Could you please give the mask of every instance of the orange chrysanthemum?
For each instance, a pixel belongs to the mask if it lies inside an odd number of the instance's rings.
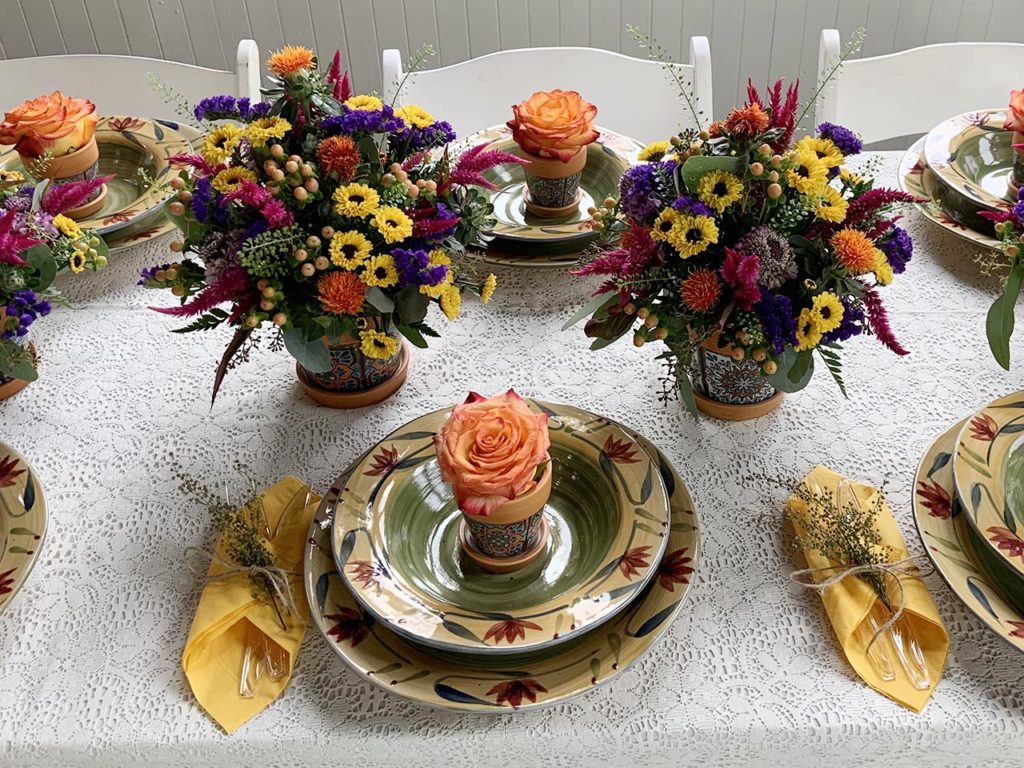
[[[680,287],[680,295],[685,305],[690,309],[696,312],[706,312],[713,308],[718,301],[721,293],[721,283],[718,277],[713,271],[706,269],[696,269],[682,283]]]
[[[721,136],[722,132],[722,122],[716,120],[711,123],[708,128],[708,133],[711,138],[717,138]]]
[[[317,147],[316,156],[323,174],[336,173],[341,181],[346,182],[351,179],[360,161],[360,154],[353,140],[347,136],[333,136],[323,140]]]
[[[770,121],[768,115],[762,107],[755,103],[741,109],[733,109],[728,116],[724,124],[726,130],[734,137],[752,137],[761,134],[768,128]]]
[[[879,253],[873,242],[860,231],[846,228],[833,235],[830,241],[836,252],[837,261],[854,275],[860,275],[872,271],[876,264]]]
[[[311,67],[314,56],[313,51],[307,48],[299,46],[287,46],[273,53],[267,60],[267,68],[279,76],[286,76]]]
[[[363,306],[366,286],[353,272],[343,271],[332,271],[322,276],[318,283],[319,300],[325,311],[336,314],[347,315],[354,315],[360,312]]]

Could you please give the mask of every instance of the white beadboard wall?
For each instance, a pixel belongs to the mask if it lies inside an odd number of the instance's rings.
[[[309,45],[324,59],[340,48],[359,90],[378,90],[381,82],[381,48],[398,47],[405,55],[427,42],[438,51],[430,66],[446,65],[505,48],[558,45],[586,45],[643,56],[624,26],[629,22],[654,33],[658,42],[678,61],[686,60],[689,36],[706,35],[711,39],[716,114],[722,114],[741,97],[748,74],[759,84],[780,76],[801,76],[808,85],[814,80],[820,29],[837,26],[845,37],[860,26],[868,31],[862,55],[876,55],[929,43],[959,40],[1024,41],[1024,0],[0,0],[0,59],[64,53],[105,53],[157,57],[224,69],[231,68],[238,39],[252,36],[265,53],[286,43]]]

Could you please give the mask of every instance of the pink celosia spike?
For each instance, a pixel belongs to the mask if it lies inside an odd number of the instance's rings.
[[[336,50],[328,73],[326,79],[327,82],[333,85],[337,83],[341,76],[341,57],[340,50]]]
[[[168,161],[172,167],[190,167],[201,171],[206,175],[214,175],[226,166],[220,165],[213,165],[207,162],[201,155],[195,154],[179,154],[169,157]]]
[[[494,190],[495,186],[481,175],[483,171],[487,170],[497,165],[508,163],[524,164],[528,161],[514,154],[497,150],[486,150],[487,144],[479,144],[460,155],[452,169],[449,179],[449,184],[475,185]]]
[[[852,201],[848,208],[844,226],[851,227],[868,220],[883,208],[897,202],[910,203],[919,201],[917,197],[899,190],[884,188],[875,188],[867,191]]]
[[[0,263],[21,267],[26,266],[26,262],[18,254],[38,244],[42,241],[23,234],[13,232],[14,220],[17,212],[11,208],[0,221]]]
[[[42,210],[52,215],[60,214],[78,207],[88,202],[94,197],[94,193],[104,184],[113,179],[113,175],[108,175],[90,180],[71,182],[50,186],[45,193],[41,205]]]
[[[866,309],[870,327],[881,343],[897,355],[903,356],[909,354],[908,350],[903,347],[895,337],[890,325],[887,313],[878,294],[874,288],[865,286],[862,297]]]
[[[459,221],[459,217],[454,217],[449,219],[424,219],[413,222],[413,235],[416,237],[428,237],[432,235],[455,227]]]
[[[189,303],[176,307],[150,307],[156,312],[178,317],[188,317],[203,313],[222,303],[238,300],[248,292],[250,287],[247,272],[241,267],[236,266],[228,268],[216,282],[202,289]]]
[[[429,157],[430,154],[429,150],[423,150],[414,154],[401,163],[402,170],[408,171],[416,166]]]
[[[343,102],[349,99],[353,95],[348,72],[346,71],[343,75],[341,80],[335,88],[334,97],[338,102]]]
[[[752,105],[757,104],[763,108],[764,106],[762,99],[757,88],[753,84],[751,78],[748,78],[747,89],[747,97],[748,105]]]

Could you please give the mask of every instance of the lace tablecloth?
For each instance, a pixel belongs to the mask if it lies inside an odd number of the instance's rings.
[[[487,309],[472,301],[429,350],[416,350],[407,386],[381,407],[346,413],[318,407],[301,394],[288,355],[263,353],[230,374],[214,408],[209,408],[210,383],[228,332],[171,335],[175,322],[145,308],[170,297],[135,287],[137,269],[166,257],[166,243],[145,245],[114,259],[105,273],[61,281],[75,309],[61,309],[36,328],[42,379],[0,406],[0,436],[32,461],[45,488],[50,512],[49,532],[32,576],[0,618],[0,764],[15,766],[165,766],[256,765],[477,766],[777,764],[796,766],[894,764],[911,766],[1020,765],[1024,736],[1024,660],[964,608],[936,574],[927,581],[950,632],[951,652],[944,678],[923,715],[914,715],[864,686],[842,659],[817,597],[792,589],[787,575],[794,565],[779,530],[782,491],[748,479],[753,472],[796,479],[820,461],[854,478],[878,483],[888,476],[891,503],[913,553],[922,553],[909,510],[913,471],[931,438],[987,400],[1024,386],[1024,335],[1018,334],[1013,371],[999,370],[984,342],[984,317],[997,285],[978,276],[971,246],[909,212],[906,220],[918,246],[908,272],[883,292],[898,336],[913,354],[899,360],[870,337],[852,341],[844,357],[848,401],[824,372],[769,416],[750,423],[693,422],[678,403],[658,403],[661,369],[650,349],[637,350],[626,340],[593,354],[579,330],[559,332],[591,286],[553,271],[499,270],[500,292]],[[526,395],[576,404],[637,427],[676,463],[694,495],[702,530],[702,559],[687,608],[651,654],[605,687],[544,711],[474,717],[421,708],[362,682],[337,659],[314,629],[307,635],[292,684],[283,697],[232,737],[225,736],[198,708],[181,671],[180,656],[201,586],[182,555],[186,547],[208,545],[214,536],[206,513],[181,499],[168,467],[172,459],[213,484],[231,481],[238,460],[265,484],[291,472],[324,490],[342,467],[382,436],[421,413],[458,401],[471,389],[493,394],[511,385]],[[892,184],[898,154],[879,154],[882,180]]]

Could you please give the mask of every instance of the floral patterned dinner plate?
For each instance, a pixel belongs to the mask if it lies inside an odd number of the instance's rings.
[[[0,612],[2,612],[25,582],[36,559],[46,531],[47,517],[44,495],[35,472],[18,452],[0,440],[0,548]]]
[[[1000,590],[1006,582],[1005,566],[977,541],[956,498],[953,476],[953,456],[964,421],[958,423],[946,431],[934,441],[922,459],[915,476],[912,510],[920,537],[936,569],[956,596],[990,629],[1018,650],[1024,651],[1024,614],[1009,601]]]
[[[414,420],[387,437],[362,461],[346,485],[334,511],[332,544],[336,565],[352,593],[375,619],[412,641],[442,650],[494,655],[520,654],[568,641],[606,621],[625,608],[655,575],[666,546],[670,520],[669,496],[656,461],[629,433],[607,420],[574,407],[527,400],[532,411],[548,413],[553,476],[551,496],[544,510],[550,530],[545,552],[532,564],[512,573],[496,574],[483,571],[464,555],[459,540],[460,513],[451,490],[442,480],[433,440],[452,412],[445,408]]]
[[[1000,558],[1024,580],[1024,390],[991,402],[965,423],[959,434],[953,460],[953,474],[957,494],[966,512],[968,521],[994,554]]]
[[[545,706],[563,701],[611,680],[646,653],[668,629],[681,610],[699,561],[699,536],[697,520],[687,488],[674,468],[647,439],[631,434],[654,461],[671,498],[671,516],[666,551],[658,563],[656,575],[628,607],[611,620],[574,641],[517,657],[428,653],[380,623],[355,598],[335,568],[331,546],[331,516],[351,476],[351,469],[339,478],[325,496],[311,526],[304,564],[305,587],[313,619],[331,649],[366,681],[412,701],[441,708],[471,712],[501,712]]]
[[[103,205],[94,215],[78,222],[82,227],[96,230],[101,235],[112,233],[148,218],[157,211],[170,194],[168,183],[176,172],[169,163],[170,156],[191,153],[191,144],[183,134],[169,124],[132,116],[108,116],[99,119],[95,135],[100,154],[99,175],[113,175],[114,179],[107,183],[107,195]],[[0,155],[0,168],[22,169],[21,159],[12,147]]]

